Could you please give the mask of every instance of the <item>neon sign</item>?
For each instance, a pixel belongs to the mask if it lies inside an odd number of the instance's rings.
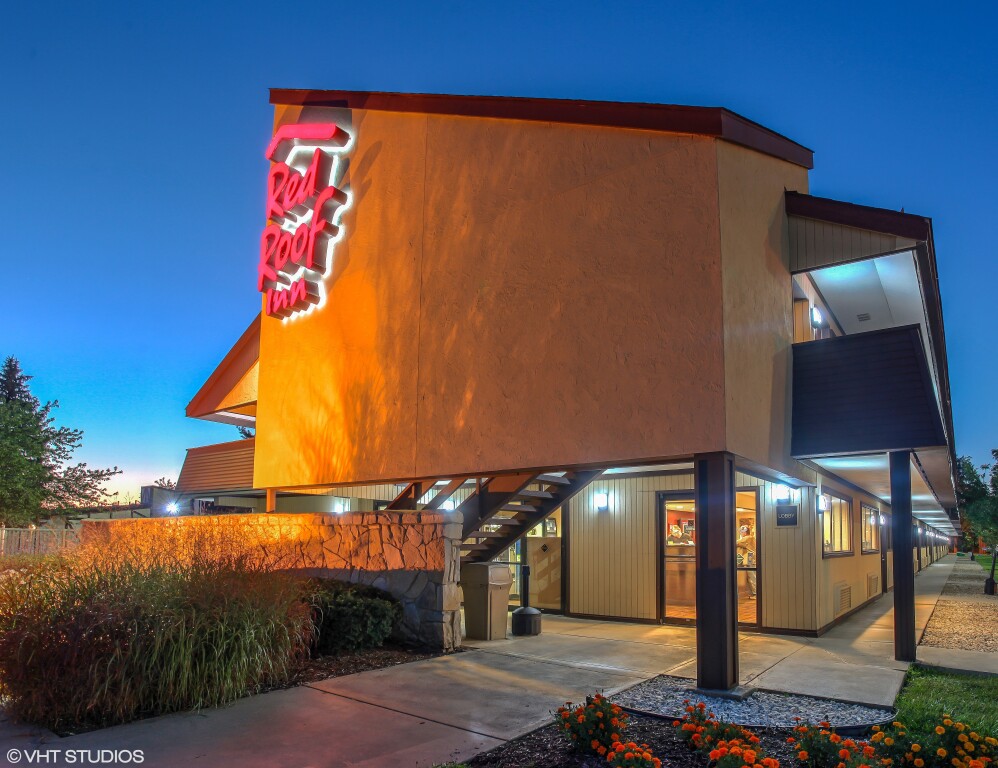
[[[264,310],[267,315],[285,318],[321,305],[324,295],[323,279],[331,265],[334,247],[343,232],[339,222],[349,203],[349,193],[334,185],[338,170],[340,156],[348,148],[350,136],[337,125],[330,124],[294,124],[282,126],[274,135],[265,152],[267,159],[272,161],[267,183],[266,215],[268,222],[261,235],[258,268],[258,289],[265,297]]]

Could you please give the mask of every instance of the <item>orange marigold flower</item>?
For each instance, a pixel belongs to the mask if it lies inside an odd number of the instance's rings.
[[[805,750],[801,750],[798,754],[798,759],[802,761],[805,761],[809,759],[809,753]]]
[[[829,739],[832,743],[837,744],[841,742],[842,741],[841,737],[837,734],[831,734]]]
[[[873,757],[875,753],[875,749],[871,746],[868,745],[863,748],[863,753],[865,757]]]
[[[945,728],[941,726],[936,726],[934,730],[935,730],[935,733],[941,735],[945,733]]]
[[[790,744],[794,744],[796,740],[792,737],[788,737],[786,740],[786,743]]]
[[[937,756],[942,758],[946,757],[947,753],[946,749],[939,747],[936,752]]]
[[[916,758],[914,761],[914,765],[918,768],[924,768],[924,760],[921,758]]]
[[[848,749],[844,748],[838,751],[838,756],[844,760],[848,760],[851,754]]]
[[[916,753],[920,751],[922,746],[917,743],[913,743],[911,746],[911,751]]]
[[[884,740],[885,745],[888,746],[892,746],[894,743],[894,739],[891,737],[886,737]]]

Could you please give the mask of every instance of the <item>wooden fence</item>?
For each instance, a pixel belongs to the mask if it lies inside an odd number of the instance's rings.
[[[72,529],[30,528],[26,529],[0,527],[0,556],[43,554],[53,554],[75,547],[79,544],[79,531]]]

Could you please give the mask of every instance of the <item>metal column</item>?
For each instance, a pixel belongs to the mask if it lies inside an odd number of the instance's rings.
[[[738,664],[736,554],[735,549],[735,457],[727,453],[695,455],[696,545],[696,610],[697,684],[700,688],[714,690],[729,690],[736,687],[739,681]]]
[[[889,454],[893,545],[894,557],[893,563],[894,581],[894,636],[896,660],[912,662],[916,660],[914,570],[913,544],[910,451],[893,451]]]

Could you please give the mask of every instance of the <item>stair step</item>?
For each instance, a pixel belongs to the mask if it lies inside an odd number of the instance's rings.
[[[490,548],[488,544],[462,543],[461,545],[461,549],[467,552],[474,552],[486,550]]]
[[[572,481],[569,477],[565,476],[552,475],[548,474],[543,474],[536,477],[536,482],[548,484],[565,486],[566,485],[570,485]]]
[[[547,491],[539,491],[535,490],[525,489],[520,491],[515,495],[519,498],[526,498],[547,500],[555,498],[555,494]]]
[[[519,520],[514,517],[508,517],[494,516],[482,522],[483,524],[498,525],[506,525],[515,526],[524,525],[523,521]]]
[[[484,531],[478,530],[470,533],[467,538],[469,539],[480,538],[502,538],[508,536],[508,531]]]
[[[518,504],[508,503],[510,504],[505,504],[500,507],[500,511],[523,512],[531,513],[539,511],[539,507],[529,504]]]

